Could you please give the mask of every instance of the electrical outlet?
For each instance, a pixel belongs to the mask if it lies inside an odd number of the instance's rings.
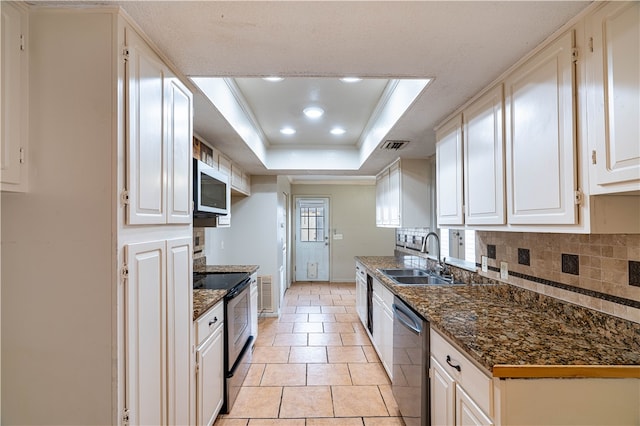
[[[500,278],[505,280],[508,279],[508,266],[507,262],[500,262]]]
[[[488,260],[487,256],[481,256],[481,268],[482,272],[488,272]]]

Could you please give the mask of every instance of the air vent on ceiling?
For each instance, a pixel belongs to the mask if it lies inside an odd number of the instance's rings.
[[[397,151],[406,146],[409,142],[410,141],[402,140],[387,140],[381,145],[381,149]]]

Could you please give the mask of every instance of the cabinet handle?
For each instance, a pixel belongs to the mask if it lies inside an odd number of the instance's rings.
[[[460,365],[456,365],[452,364],[451,359],[451,358],[448,354],[446,360],[446,361],[448,365],[455,369],[459,372],[461,372],[461,367]]]
[[[216,315],[213,320],[209,321],[209,327],[216,323],[217,323],[218,319]]]

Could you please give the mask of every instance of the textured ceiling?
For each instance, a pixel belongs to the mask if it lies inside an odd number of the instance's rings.
[[[434,126],[501,74],[514,63],[586,7],[591,2],[569,1],[509,1],[495,2],[473,1],[378,1],[374,2],[308,1],[291,2],[271,1],[246,2],[242,1],[126,1],[119,3],[175,65],[187,76],[251,77],[271,75],[317,77],[339,77],[347,75],[384,78],[405,77],[426,77],[435,79],[384,139],[412,140],[410,145],[397,153],[375,152],[355,174],[373,175],[398,155],[409,157],[427,157],[435,152]],[[205,100],[196,98],[195,129],[250,172],[256,174],[269,173],[219,116],[212,114]]]

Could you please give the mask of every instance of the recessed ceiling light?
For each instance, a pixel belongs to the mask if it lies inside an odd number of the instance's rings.
[[[271,82],[279,82],[283,80],[285,78],[279,77],[273,76],[275,77],[267,77],[263,78],[263,80]]]
[[[353,83],[358,82],[362,80],[362,78],[354,77],[346,77],[339,79],[343,82],[348,83]]]
[[[308,107],[303,110],[304,114],[309,118],[315,119],[320,117],[324,114],[324,110],[322,108],[318,107]]]
[[[330,133],[334,135],[341,135],[346,133],[346,130],[340,127],[335,127],[331,129]]]
[[[280,129],[280,131],[281,133],[287,135],[292,135],[296,133],[296,130],[290,127],[284,127]]]

